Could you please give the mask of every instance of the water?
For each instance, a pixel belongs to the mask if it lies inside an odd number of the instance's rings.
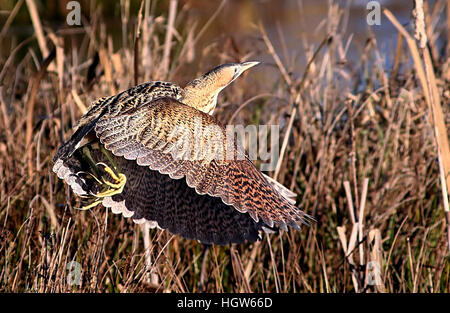
[[[295,52],[302,48],[302,37],[309,43],[319,44],[328,35],[327,25],[329,6],[330,1],[326,0],[303,1],[291,0],[282,1],[230,0],[225,6],[205,37],[203,42],[212,41],[220,37],[232,37],[239,41],[245,38],[258,37],[259,33],[255,26],[261,20],[275,46],[281,49],[282,43],[279,33],[283,34],[288,52]],[[372,32],[379,43],[386,43],[397,36],[397,31],[382,13],[380,25],[368,26],[366,17],[369,12],[366,8],[367,1],[361,0],[354,1],[334,1],[341,8],[348,8],[341,19],[341,25],[346,24],[346,36],[353,34],[353,40],[355,44],[363,45]],[[413,1],[385,0],[379,1],[383,8],[387,8],[392,11],[399,21],[404,24],[408,24],[413,6]],[[210,16],[219,5],[220,1],[209,1],[209,5],[205,6],[203,1],[194,1],[190,13],[197,16],[203,21]]]
[[[304,68],[307,58],[305,54],[307,50],[318,46],[329,32],[331,19],[327,19],[331,1],[325,0],[228,0],[216,18],[204,34],[196,47],[193,65],[190,70],[197,71],[196,67],[202,67],[206,64],[217,62],[217,58],[210,60],[211,56],[227,50],[230,61],[241,58],[248,53],[252,53],[250,57],[271,64],[273,61],[261,39],[257,24],[261,22],[281,59],[293,70]],[[347,8],[340,20],[339,29],[346,29],[342,41],[352,38],[345,61],[357,61],[368,38],[373,35],[377,41],[377,45],[382,54],[391,55],[394,48],[398,32],[382,13],[380,25],[368,26],[366,17],[369,12],[366,8],[367,0],[357,0],[349,1],[341,0],[332,2],[342,8]],[[187,26],[197,22],[197,33],[220,6],[221,1],[217,0],[179,0],[178,15],[182,17],[182,22],[176,25],[179,34],[187,34]],[[120,21],[121,10],[120,2],[97,1],[102,7],[102,21],[106,23],[108,33],[114,38],[114,49],[119,50],[122,44],[122,29]],[[65,28],[66,1],[44,1],[39,7],[43,24],[54,29]],[[33,31],[25,3],[7,33],[8,38],[18,42],[31,35]],[[381,7],[392,11],[399,21],[408,28],[413,2],[408,0],[380,0]],[[6,21],[7,16],[6,12],[12,10],[15,1],[2,0],[0,4],[0,26]],[[168,1],[158,1],[156,5],[156,13],[167,16]],[[84,16],[89,16],[93,4],[88,1],[80,1]],[[130,16],[135,18],[141,1],[133,0],[130,4]],[[128,28],[130,32],[129,43],[133,42],[131,32],[133,28],[130,21]],[[432,8],[436,1],[429,1]],[[217,53],[206,53],[213,50]]]

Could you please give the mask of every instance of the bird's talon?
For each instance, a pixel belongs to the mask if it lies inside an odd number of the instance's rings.
[[[124,174],[120,173],[119,174],[118,180],[119,182],[115,184],[110,182],[105,181],[105,184],[111,187],[111,188],[104,191],[96,194],[95,197],[99,198],[103,198],[109,196],[116,195],[114,194],[119,194],[122,192],[126,182],[126,177]]]
[[[120,175],[124,176],[124,175],[120,173],[117,176],[116,173],[110,168],[111,167],[105,166],[104,170],[116,181],[120,183],[117,184],[120,184],[121,183],[121,179]],[[105,183],[107,183],[106,181]]]
[[[95,201],[87,205],[80,208],[80,210],[87,210],[94,207],[102,202],[104,197],[110,197],[114,195],[122,193],[124,187],[126,183],[126,176],[122,173],[116,174],[110,167],[103,163],[96,163],[97,167],[99,164],[104,166],[104,171],[110,175],[114,182],[108,181],[102,177],[100,182],[94,175],[88,173],[97,181],[101,184],[107,186],[106,190],[99,192],[95,194],[90,191],[90,196],[94,198]]]

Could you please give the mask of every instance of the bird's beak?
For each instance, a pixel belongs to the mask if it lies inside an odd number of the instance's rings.
[[[250,62],[245,62],[238,64],[238,69],[234,75],[232,81],[233,81],[238,77],[245,71],[254,66],[260,64],[260,62],[254,61]]]
[[[249,62],[244,62],[240,64],[241,66],[241,73],[247,70],[252,67],[257,65],[261,63],[257,61],[251,61]]]

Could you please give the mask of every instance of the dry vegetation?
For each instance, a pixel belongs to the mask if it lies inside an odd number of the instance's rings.
[[[447,138],[450,127],[450,39],[442,50],[435,43],[442,30],[449,39],[450,11],[449,2],[439,1],[432,7],[424,7],[429,45],[414,55],[415,41],[402,29],[395,51],[381,51],[375,38],[370,35],[356,62],[346,62],[348,46],[353,44],[341,28],[342,7],[331,5],[324,21],[324,40],[321,46],[304,41],[294,57],[288,57],[282,45],[275,45],[261,23],[255,27],[261,49],[254,51],[238,49],[228,41],[196,52],[196,44],[208,27],[184,28],[186,9],[181,5],[167,5],[162,16],[157,16],[151,1],[144,1],[139,13],[127,9],[127,1],[121,1],[122,44],[114,43],[102,21],[100,6],[91,5],[90,16],[83,20],[83,27],[59,29],[44,28],[32,0],[16,1],[16,7],[32,12],[35,35],[19,43],[5,36],[18,10],[10,8],[0,35],[3,46],[0,63],[0,292],[139,292],[148,291],[199,292],[204,246],[158,230],[151,230],[151,266],[147,267],[142,228],[130,220],[112,214],[100,206],[88,211],[77,211],[79,200],[52,172],[52,158],[59,144],[71,134],[71,128],[93,100],[145,81],[164,80],[183,82],[219,63],[249,59],[257,60],[260,54],[269,54],[272,60],[265,67],[272,74],[268,79],[249,73],[223,92],[219,100],[218,118],[225,123],[232,119],[233,124],[280,124],[281,159],[277,171],[271,174],[298,194],[298,205],[317,218],[317,224],[302,230],[268,236],[258,243],[211,248],[206,258],[203,289],[208,292],[350,292],[354,291],[421,292],[450,292],[450,264],[442,185],[437,146]],[[66,264],[71,261],[80,262],[82,271],[82,286],[68,285]],[[376,287],[368,283],[375,263],[380,264],[380,281]],[[296,58],[307,64],[301,72],[293,70]],[[450,156],[441,151],[443,171]],[[156,286],[150,284],[149,272],[161,282]],[[385,14],[382,22],[390,23]]]

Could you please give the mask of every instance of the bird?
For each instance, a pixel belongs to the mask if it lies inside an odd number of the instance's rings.
[[[90,209],[100,204],[117,214],[132,218],[136,224],[146,223],[152,228],[166,229],[171,233],[206,244],[226,245],[233,243],[253,242],[260,239],[263,232],[287,231],[289,227],[300,229],[302,224],[307,225],[315,219],[295,206],[296,194],[257,169],[240,145],[227,137],[226,128],[212,115],[216,107],[219,93],[249,68],[256,66],[260,62],[223,63],[190,82],[183,88],[172,82],[154,81],[136,86],[112,96],[101,98],[93,102],[85,114],[79,119],[70,138],[59,147],[54,157],[53,171],[72,188],[77,195],[92,202],[80,209]]]

